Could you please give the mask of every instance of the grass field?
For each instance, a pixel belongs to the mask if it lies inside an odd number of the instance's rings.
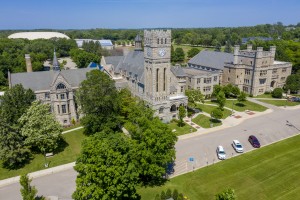
[[[300,135],[294,137],[248,153],[218,163],[172,179],[168,183],[161,187],[146,188],[141,188],[137,191],[142,195],[142,200],[154,200],[155,195],[168,188],[177,190],[187,196],[192,200],[214,200],[216,194],[228,188],[234,188],[238,200],[291,200],[300,199],[300,156],[299,152],[300,148]]]
[[[81,149],[81,143],[86,136],[83,135],[83,129],[82,129],[64,134],[63,137],[64,137],[66,142],[66,146],[63,151],[56,154],[55,153],[53,157],[46,158],[49,163],[49,167],[53,167],[64,164],[71,163],[69,162],[74,162],[79,154]],[[28,164],[23,167],[23,168],[16,170],[9,170],[2,168],[0,168],[0,180],[20,175],[26,173],[28,173],[40,170],[45,169],[44,166],[45,161],[44,160],[44,156],[39,154],[40,155],[34,155],[34,159]]]
[[[179,127],[177,124],[177,122],[170,122],[172,123],[168,124],[171,129],[171,130],[176,129],[176,132],[175,133],[177,136],[187,134],[193,132],[197,131],[196,130],[196,129],[185,123],[186,124],[182,127]],[[192,127],[192,131],[190,130]]]
[[[222,125],[222,122],[218,120],[214,119],[211,119],[211,118],[201,114],[196,117],[192,119],[193,122],[197,124],[201,127],[206,128],[210,128],[210,124],[212,123],[214,127]]]
[[[213,110],[218,107],[214,106],[213,106],[205,104],[197,104],[197,108],[204,112],[205,112],[209,114],[211,114],[212,110]],[[221,119],[224,119],[231,115],[231,111],[227,109],[224,109],[223,112],[223,118]]]
[[[273,94],[260,94],[262,95],[258,95],[253,98],[273,98],[272,95]]]
[[[300,102],[294,102],[283,100],[264,100],[263,99],[259,100],[259,101],[270,104],[277,106],[286,106],[284,105],[289,106],[293,106],[300,105]]]
[[[242,112],[246,110],[248,110],[262,112],[266,110],[267,110],[267,108],[261,105],[248,101],[242,102],[242,104],[238,104],[240,103],[236,100],[227,100],[225,104],[225,108],[226,107],[231,109],[233,106],[233,109],[237,111]],[[208,102],[210,103],[217,104],[216,102]]]

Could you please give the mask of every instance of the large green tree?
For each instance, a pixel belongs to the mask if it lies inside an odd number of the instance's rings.
[[[198,54],[200,51],[198,48],[192,48],[186,53],[188,54],[188,58],[191,58]]]
[[[85,134],[91,134],[102,131],[104,129],[108,128],[113,129],[117,129],[120,122],[119,115],[120,109],[120,105],[119,94],[112,79],[110,79],[108,75],[98,70],[93,70],[87,73],[87,79],[82,82],[77,93],[77,98],[81,107],[81,111],[84,115],[81,120],[81,122],[85,128]]]
[[[201,102],[204,103],[204,96],[201,92],[200,90],[193,89],[189,89],[185,91],[185,95],[189,98],[188,99],[189,106],[194,107],[195,107],[197,102]]]
[[[223,110],[226,102],[226,98],[224,93],[225,92],[221,91],[217,94],[216,98],[216,102],[218,103],[220,109]]]
[[[230,189],[227,189],[220,193],[216,195],[216,200],[235,200],[236,198],[236,196],[234,190],[229,188]]]
[[[183,126],[184,125],[183,120],[183,119],[186,115],[186,110],[184,106],[180,106],[179,109],[179,126]]]
[[[34,93],[30,90],[26,90],[20,85],[16,85],[10,89],[5,92],[4,96],[0,96],[0,158],[2,162],[3,167],[9,168],[11,169],[18,168],[24,165],[29,158],[31,154],[28,145],[24,144],[25,137],[21,135],[20,127],[18,121],[19,118],[24,114],[31,104],[35,97]]]
[[[137,165],[132,161],[134,153],[131,140],[122,133],[105,132],[101,132],[93,135],[86,139],[83,143],[81,153],[76,162],[75,170],[79,173],[76,180],[76,190],[73,194],[73,198],[76,200],[95,199],[112,199],[119,200],[140,199],[140,196],[136,192],[136,188],[138,181],[138,174]]]
[[[52,152],[58,148],[59,142],[62,138],[62,128],[58,121],[55,118],[54,114],[50,112],[50,105],[46,104],[43,104],[39,101],[35,101],[27,111],[23,114],[19,120],[21,128],[21,132],[25,139],[25,144],[30,146],[33,148],[38,149],[41,153]]]
[[[70,54],[73,60],[79,68],[86,68],[89,64],[91,62],[99,63],[100,61],[100,55],[88,52],[84,50],[78,49],[72,49],[70,52]]]
[[[300,74],[293,74],[289,76],[288,76],[286,81],[285,88],[286,90],[290,90],[290,92],[295,93],[299,91],[300,89]]]

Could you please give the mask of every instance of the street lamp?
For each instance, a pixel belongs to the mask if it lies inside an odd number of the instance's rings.
[[[233,112],[234,100],[232,100],[232,108],[231,115],[233,115]]]

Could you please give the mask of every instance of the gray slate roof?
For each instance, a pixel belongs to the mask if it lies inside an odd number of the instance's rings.
[[[60,73],[67,81],[72,87],[78,87],[81,82],[86,79],[86,73],[89,71],[94,70],[91,68],[84,68],[80,69],[77,69],[63,70],[59,72],[55,71],[47,71],[23,73],[15,73],[11,74],[11,85],[13,86],[17,84],[22,84],[25,89],[32,89],[33,91],[48,90],[49,90],[52,83],[56,76]]]
[[[133,78],[137,78],[140,82],[140,83],[144,84],[144,52],[142,51],[131,51],[125,56],[117,56],[105,57],[105,62],[108,64],[110,64],[114,65],[115,69],[114,68],[115,72],[119,73],[121,70],[125,70],[129,76],[131,76]]]
[[[185,77],[186,75],[184,71],[181,66],[172,66],[171,68],[171,72],[177,77]]]
[[[209,67],[222,70],[224,67],[224,62],[229,63],[233,62],[233,54],[231,53],[220,52],[204,50],[202,51],[188,61],[188,64],[197,65],[202,66]]]
[[[135,41],[137,42],[141,42],[142,40],[142,36],[141,38],[140,34],[137,34],[136,38],[135,36]]]

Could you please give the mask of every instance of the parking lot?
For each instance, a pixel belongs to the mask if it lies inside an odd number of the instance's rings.
[[[227,159],[242,154],[240,153],[236,153],[232,146],[232,141],[235,139],[239,140],[243,147],[245,152],[247,152],[255,149],[248,141],[248,137],[251,135],[255,135],[258,139],[262,147],[267,145],[300,133],[300,122],[300,110],[284,110],[282,109],[272,113],[247,120],[237,126],[233,127],[210,133],[204,134],[191,138],[179,141],[176,145],[177,154],[176,155],[176,164],[174,168],[175,171],[174,176],[191,171],[204,166],[219,162],[216,152],[216,148],[220,145],[224,147],[226,153]],[[194,158],[192,162],[190,158]],[[285,122],[288,120],[289,123]]]

